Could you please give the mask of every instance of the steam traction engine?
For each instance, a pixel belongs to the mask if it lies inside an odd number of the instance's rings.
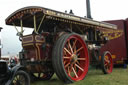
[[[72,14],[69,14],[56,11],[41,7],[27,7],[20,9],[10,15],[6,20],[6,24],[15,26],[15,27],[18,32],[17,35],[18,35],[23,47],[22,51],[19,53],[20,57],[19,56],[20,62],[20,66],[23,66],[26,72],[28,72],[32,78],[44,80],[49,80],[55,72],[59,78],[63,81],[67,83],[75,82],[76,81],[83,80],[87,74],[89,66],[89,64],[96,65],[102,64],[101,65],[104,73],[107,74],[111,73],[113,67],[111,53],[107,51],[104,52],[104,54],[100,55],[99,51],[102,45],[103,45],[108,41],[107,37],[104,37],[103,31],[108,30],[112,30],[112,31],[116,29],[116,26],[108,23],[95,21],[90,19],[86,18],[79,17]],[[28,35],[24,35],[24,29],[22,28],[26,28],[28,29],[32,27],[33,31],[32,33]],[[17,27],[21,26],[21,32],[18,31]]]

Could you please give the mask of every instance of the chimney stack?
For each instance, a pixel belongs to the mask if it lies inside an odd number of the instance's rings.
[[[90,4],[90,0],[86,0],[86,4],[87,12],[87,18],[92,19],[93,19],[91,16],[91,11]]]

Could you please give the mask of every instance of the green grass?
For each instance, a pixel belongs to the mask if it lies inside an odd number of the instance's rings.
[[[103,74],[104,73],[100,70],[93,69],[89,69],[88,75],[86,76],[84,80],[80,81],[70,84],[67,85],[126,85],[128,84],[128,67],[127,69],[121,68],[114,68],[113,72],[111,74],[107,75]],[[54,75],[51,80],[47,81],[40,81],[32,83],[31,85],[65,85],[67,84],[65,84],[56,77],[56,75]]]

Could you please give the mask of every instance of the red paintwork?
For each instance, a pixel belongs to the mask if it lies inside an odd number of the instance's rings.
[[[107,73],[112,73],[113,67],[113,63],[112,59],[111,54],[108,53],[105,55],[104,64],[107,71]]]
[[[87,74],[89,66],[89,60],[88,49],[84,41],[77,35],[72,35],[74,36],[70,36],[65,43],[65,48],[64,46],[65,50],[64,48],[63,54],[64,53],[63,60],[64,66],[67,73],[70,78],[75,81],[83,80],[84,78]],[[74,68],[75,72],[76,72],[77,76],[75,75],[71,75],[72,71],[73,72],[72,68]],[[65,49],[68,49],[70,51],[70,55],[68,52],[64,52],[67,51]],[[67,64],[70,63],[70,64],[68,67]],[[65,56],[68,56],[66,59]],[[73,43],[70,42],[72,41]],[[81,60],[78,59],[83,59]],[[77,63],[77,67],[76,65]],[[80,49],[82,50],[79,50]],[[83,60],[84,59],[86,60]]]
[[[51,61],[51,55],[52,53],[51,52],[52,48],[51,50],[51,45],[47,44],[45,44],[45,47],[43,51],[42,45],[45,43],[45,38],[43,38],[49,34],[45,33],[44,34],[40,35],[42,36],[33,34],[25,36],[24,36],[22,41],[22,45],[24,49],[24,50],[28,51],[25,53],[25,55],[29,61],[34,62],[42,62],[48,60],[46,61]],[[44,72],[46,70],[46,66],[41,65],[38,64],[34,66],[29,65],[31,66],[28,65],[28,69],[32,71],[33,72]],[[33,59],[35,60],[31,61],[33,57]]]
[[[125,32],[128,33],[128,20],[113,20],[111,21],[106,21],[106,22],[117,25],[119,27],[116,29],[121,30],[123,30],[123,35],[119,37],[108,41],[107,44],[104,45],[101,49],[101,53],[102,53],[107,50],[111,52],[112,55],[115,55],[116,58],[113,59],[115,65],[116,64],[120,64],[125,63],[122,61],[127,60],[128,56],[127,55],[127,47],[128,43],[125,41],[128,40],[128,36],[126,40],[127,33],[126,35]],[[112,36],[115,36],[113,33]]]
[[[126,41],[127,49],[128,47],[128,17],[125,22],[125,28],[127,29],[125,29]],[[128,49],[127,50],[128,52]],[[128,56],[128,53],[127,54]]]

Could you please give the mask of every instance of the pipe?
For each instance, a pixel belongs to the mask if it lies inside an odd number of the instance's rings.
[[[86,0],[86,4],[87,14],[87,18],[92,19],[93,19],[91,16],[91,11],[90,4],[90,0]]]

